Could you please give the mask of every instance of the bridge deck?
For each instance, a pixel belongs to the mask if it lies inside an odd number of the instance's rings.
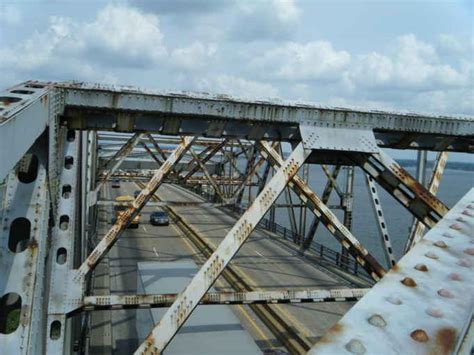
[[[350,282],[322,267],[311,263],[299,255],[295,247],[266,231],[258,230],[247,241],[231,264],[244,274],[247,282],[257,290],[268,290],[286,288],[300,289],[311,288],[334,288],[350,286]],[[110,282],[101,285],[99,278],[97,285],[105,287],[110,283],[110,294],[137,294],[137,263],[143,261],[180,261],[192,259],[196,251],[172,222],[169,226],[154,227],[148,223],[149,213],[157,208],[146,207],[142,214],[140,227],[136,229],[127,229],[100,266],[106,270],[96,272],[96,276],[109,273]],[[116,310],[111,312],[94,312],[93,319],[91,353],[100,353],[110,348],[117,353],[129,353],[138,347],[138,336],[134,327],[137,310]],[[345,303],[285,305],[273,305],[310,343],[314,343],[349,310],[353,302]],[[233,216],[215,207],[175,207],[176,212],[197,231],[202,234],[210,245],[216,247],[236,220]],[[231,306],[244,327],[248,330],[262,350],[270,348],[283,348],[273,336],[246,306]],[[165,184],[158,190],[158,196],[164,200],[196,201],[200,198],[174,185]],[[114,198],[119,195],[132,194],[138,187],[132,183],[122,183],[120,189],[104,189],[106,198]],[[101,228],[103,232],[111,218],[111,206],[101,208],[109,211],[101,217]],[[233,290],[221,279],[216,285],[216,289],[224,291]],[[102,337],[110,331],[111,337]],[[110,344],[103,344],[104,340]]]

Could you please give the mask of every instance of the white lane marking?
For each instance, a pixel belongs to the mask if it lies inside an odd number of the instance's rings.
[[[158,253],[155,247],[153,247],[153,250],[157,258],[159,257]]]
[[[264,257],[264,255],[263,255],[259,252],[255,250],[255,251],[259,256]]]
[[[147,232],[147,228],[146,230],[145,226],[143,226],[144,231]]]

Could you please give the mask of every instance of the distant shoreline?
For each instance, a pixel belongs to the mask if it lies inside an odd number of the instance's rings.
[[[447,164],[445,169],[454,170],[470,171],[474,171],[474,163],[460,162],[451,162],[448,160]],[[405,168],[410,167],[416,167],[417,163],[417,161],[416,160],[408,159],[398,159],[397,161],[401,166]],[[434,162],[432,161],[428,161],[427,164],[427,168],[431,169],[433,168]]]

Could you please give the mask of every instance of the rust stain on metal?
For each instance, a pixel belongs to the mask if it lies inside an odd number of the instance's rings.
[[[455,346],[455,342],[457,334],[456,333],[456,329],[448,327],[447,328],[443,328],[437,331],[435,336],[437,348],[433,349],[432,354],[451,354],[453,351]]]
[[[417,329],[412,332],[411,331],[410,337],[415,341],[424,343],[428,341],[429,339],[428,335],[427,334],[424,330],[420,329]]]
[[[337,323],[332,327],[330,328],[324,336],[319,342],[320,343],[331,343],[332,341],[332,337],[336,336],[340,334],[344,331],[344,327],[341,323]]]
[[[419,271],[426,272],[428,271],[428,267],[424,264],[417,264],[414,268]]]
[[[405,277],[401,282],[402,284],[408,287],[416,287],[417,285],[417,284],[414,279],[413,279],[409,277]]]

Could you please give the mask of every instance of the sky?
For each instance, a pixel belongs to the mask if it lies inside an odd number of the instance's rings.
[[[196,91],[225,94],[251,98],[275,98],[331,105],[474,116],[474,1],[452,1],[314,0],[127,0],[119,1],[1,0],[0,12],[0,87],[5,88],[29,79],[52,81],[74,80],[137,86],[150,89]]]

